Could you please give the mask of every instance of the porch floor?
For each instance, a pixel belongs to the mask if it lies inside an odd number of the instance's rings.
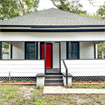
[[[59,68],[53,68],[55,69],[51,68],[53,69],[48,68],[47,70],[46,68],[46,73],[59,73]]]

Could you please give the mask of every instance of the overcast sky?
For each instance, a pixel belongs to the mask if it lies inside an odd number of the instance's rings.
[[[95,6],[93,6],[87,1],[89,0],[80,0],[82,5],[83,5],[83,10],[86,10],[87,12],[87,13],[91,14],[96,12],[100,5],[104,5],[103,4],[105,0],[93,0],[96,1]],[[48,9],[49,8],[53,8],[51,7],[55,8],[52,3],[51,0],[40,0],[39,6],[38,10]]]

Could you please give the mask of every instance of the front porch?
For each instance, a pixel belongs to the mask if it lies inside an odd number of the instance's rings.
[[[10,59],[1,59],[0,62],[0,80],[5,80],[8,76],[10,72],[11,76],[11,79],[20,80],[36,80],[36,77],[38,73],[43,73],[45,76],[45,83],[47,80],[48,84],[59,83],[63,81],[63,75],[61,74],[65,73],[66,75],[66,68],[65,68],[63,63],[62,61],[63,59],[67,67],[68,71],[72,76],[73,74],[73,80],[78,81],[105,81],[105,68],[104,63],[105,65],[105,60],[103,59],[98,60],[97,57],[97,45],[95,45],[101,42],[99,41],[89,41],[85,42],[75,41],[70,41],[64,42],[66,41],[61,42],[57,41],[47,42],[20,42],[6,41],[6,43],[10,44],[9,47],[10,47],[9,58]],[[51,79],[48,80],[48,74],[51,78]],[[49,45],[51,45],[50,49],[49,46]],[[62,85],[62,82],[61,84],[58,85]],[[58,77],[56,76],[57,74],[58,76]]]

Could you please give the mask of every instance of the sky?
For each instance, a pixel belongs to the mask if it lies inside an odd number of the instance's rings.
[[[93,4],[96,6],[92,6],[88,1],[89,0],[80,0],[80,2],[83,6],[83,10],[86,10],[88,14],[92,14],[96,12],[100,5],[104,5],[103,4],[105,1],[105,0],[93,0],[97,3]],[[50,8],[54,7],[52,8],[57,8],[52,4],[51,0],[40,0],[39,6],[38,10],[41,10]]]

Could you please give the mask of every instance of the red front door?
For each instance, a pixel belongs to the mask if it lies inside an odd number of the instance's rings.
[[[51,68],[51,44],[46,44],[46,66],[47,68]],[[44,44],[41,44],[41,59],[44,59]]]

